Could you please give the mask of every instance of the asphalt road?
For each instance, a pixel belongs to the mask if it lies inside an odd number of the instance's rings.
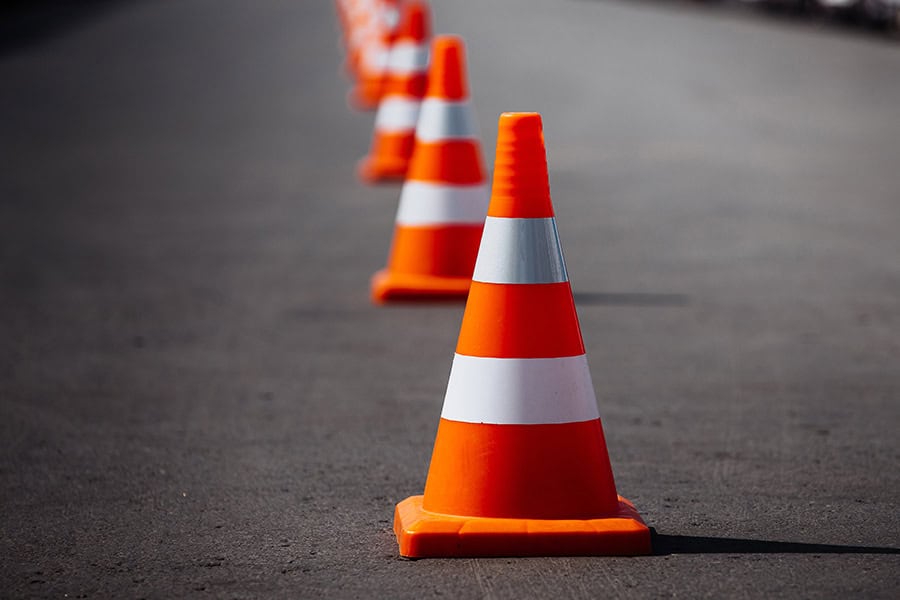
[[[186,1],[112,4],[49,35],[7,46],[0,59],[0,597],[586,598],[591,597],[896,597],[900,574],[900,47],[885,39],[667,2],[436,1],[437,30],[461,34],[469,43],[472,87],[487,156],[492,157],[497,116],[508,109],[543,112],[556,211],[618,488],[657,531],[655,557],[401,561],[390,526],[394,503],[422,490],[462,311],[461,304],[376,308],[368,301],[368,277],[385,262],[399,189],[359,185],[352,170],[368,146],[373,116],[348,111],[333,7],[330,1]]]

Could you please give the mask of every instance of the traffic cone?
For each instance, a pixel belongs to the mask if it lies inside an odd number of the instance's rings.
[[[365,45],[370,40],[378,25],[376,18],[376,0],[343,0],[343,14],[342,21],[344,29],[343,34],[343,40],[347,55],[345,65],[346,71],[354,80],[358,78],[359,61]]]
[[[468,292],[488,205],[487,181],[476,124],[470,104],[465,69],[465,52],[463,39],[455,36],[439,36],[433,41],[426,97],[422,103],[416,130],[414,151],[401,193],[393,240],[387,267],[374,275],[372,281],[372,300],[379,303],[395,299],[422,299],[466,296]]]
[[[404,17],[396,40],[391,48],[386,71],[384,93],[376,114],[374,137],[369,155],[361,161],[358,171],[360,178],[368,182],[378,182],[392,180],[402,180],[405,176],[413,149],[416,125],[422,99],[426,90],[428,54],[428,40],[430,36],[429,8],[425,2],[411,1],[404,5]]]
[[[373,110],[377,108],[384,92],[384,86],[390,50],[395,39],[399,18],[398,0],[373,0],[362,4],[352,20],[351,32],[347,39],[348,53],[346,70],[355,80],[355,84],[348,95],[348,101],[352,107],[362,110]]]
[[[402,557],[569,555],[637,555],[651,552],[650,532],[630,502],[617,495],[551,202],[540,115],[536,113],[506,113],[500,116],[492,196],[449,381],[423,496],[413,496],[397,504],[394,525]]]
[[[353,29],[357,24],[359,15],[369,10],[374,0],[335,0],[335,5],[339,21],[340,30],[345,47],[348,43]]]

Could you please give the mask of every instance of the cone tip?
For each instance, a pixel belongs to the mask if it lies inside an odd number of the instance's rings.
[[[421,1],[413,0],[405,4],[406,8],[404,17],[398,32],[398,38],[408,38],[417,41],[424,41],[430,37],[430,26],[429,7],[427,3]]]
[[[432,43],[431,54],[431,65],[429,73],[428,89],[425,96],[449,100],[465,100],[468,96],[467,81],[465,63],[465,50],[463,38],[453,35],[441,35],[435,37]]]
[[[554,216],[550,194],[548,173],[541,115],[536,112],[505,112],[499,117],[497,143],[491,200],[487,216],[496,217],[529,218],[545,218]]]
[[[540,114],[536,112],[505,112],[500,115],[498,126],[498,136],[502,136],[506,138],[520,139],[538,137],[542,136],[542,119]]]
[[[442,54],[446,52],[461,52],[464,48],[464,41],[461,36],[450,34],[442,34],[434,37],[433,42],[433,47],[432,51],[434,55]]]

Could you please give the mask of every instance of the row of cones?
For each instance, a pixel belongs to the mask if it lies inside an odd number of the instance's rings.
[[[390,40],[372,154],[361,164],[360,175],[369,182],[387,175],[404,178],[388,266],[372,278],[372,299],[379,303],[399,299],[468,298],[423,495],[409,497],[395,507],[394,528],[402,557],[569,555],[634,555],[650,553],[650,531],[629,501],[617,494],[551,200],[542,123],[538,113],[505,113],[500,116],[491,195],[487,193],[487,178],[468,93],[463,40],[456,36],[437,36],[430,46],[430,62],[421,56],[428,37],[427,5],[417,1],[344,0],[338,3],[346,39],[354,37],[348,25],[367,5],[371,15],[395,9],[399,23],[377,39]],[[361,68],[356,90],[369,74]],[[407,167],[400,165],[408,147]]]

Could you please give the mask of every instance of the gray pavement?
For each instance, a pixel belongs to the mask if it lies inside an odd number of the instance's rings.
[[[346,109],[333,7],[329,1],[237,2],[125,2],[0,58],[0,597],[335,597],[423,598],[626,597],[895,597],[900,583],[900,82],[900,49],[895,42],[666,3],[505,1],[435,2],[437,30],[464,35],[469,44],[472,86],[487,156],[492,158],[497,115],[504,110],[539,110],[544,116],[555,205],[619,492],[632,500],[658,535],[652,557],[402,561],[390,528],[394,503],[422,490],[463,307],[457,304],[376,308],[368,302],[368,276],[385,263],[398,189],[356,184],[353,162],[367,150],[373,117]]]

